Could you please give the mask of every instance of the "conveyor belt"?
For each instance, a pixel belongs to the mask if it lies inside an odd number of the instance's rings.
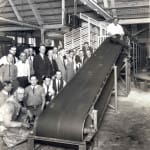
[[[52,138],[68,140],[77,141],[83,141],[83,130],[85,121],[88,115],[89,110],[92,105],[96,103],[95,107],[99,109],[102,114],[106,108],[106,104],[109,102],[106,100],[112,89],[113,83],[113,79],[112,66],[116,63],[118,59],[122,49],[122,45],[111,43],[108,38],[104,42],[91,58],[67,85],[54,100],[52,105],[50,106],[42,113],[37,122],[36,133],[37,136],[48,137]],[[97,102],[101,99],[101,103]],[[101,117],[100,113],[98,117]],[[104,105],[99,105],[102,104]]]

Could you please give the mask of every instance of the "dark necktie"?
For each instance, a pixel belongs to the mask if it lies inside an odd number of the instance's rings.
[[[66,70],[66,66],[65,59],[63,59],[63,62],[65,70]]]
[[[47,85],[47,88],[46,95],[48,95],[49,87],[49,85]]]
[[[32,89],[34,95],[35,92],[35,88],[34,85]]]
[[[14,61],[13,60],[14,64],[16,63],[16,59],[14,55],[13,57]]]
[[[8,66],[9,66],[9,81],[11,79],[11,75],[10,68],[10,62]]]

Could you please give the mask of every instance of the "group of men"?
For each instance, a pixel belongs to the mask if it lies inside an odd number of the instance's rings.
[[[22,51],[18,57],[16,57],[16,53],[17,49],[16,47],[11,47],[8,54],[0,58],[0,80],[1,84],[0,99],[0,133],[6,130],[11,127],[20,127],[18,128],[26,127],[30,127],[29,124],[37,119],[43,110],[53,99],[65,86],[73,77],[83,65],[91,56],[93,52],[92,48],[90,48],[87,42],[84,45],[83,49],[77,52],[71,51],[67,52],[63,49],[59,49],[59,50],[55,47],[47,51],[45,45],[40,45],[38,54],[36,54],[33,48],[27,48]]]
[[[73,77],[84,64],[92,55],[94,51],[88,44],[88,42],[85,42],[83,48],[78,51],[71,51],[67,52],[63,49],[59,49],[59,50],[55,47],[46,51],[46,47],[42,44],[39,48],[39,53],[35,55],[33,48],[27,48],[23,50],[25,51],[20,52],[19,58],[16,57],[16,51],[17,51],[16,47],[11,47],[7,56],[3,56],[0,60],[0,81],[2,85],[2,88],[0,92],[0,132],[6,131],[8,127],[29,127],[29,121],[36,120],[42,111],[65,86]],[[122,28],[118,24],[117,20],[114,19],[114,23],[108,26],[108,35],[115,39],[117,38],[122,39],[124,32]],[[22,118],[23,114],[25,114],[25,119],[20,121],[16,121],[18,118]]]

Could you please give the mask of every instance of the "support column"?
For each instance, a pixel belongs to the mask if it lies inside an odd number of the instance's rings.
[[[45,43],[45,37],[44,32],[45,34],[45,29],[41,29],[40,32],[41,30],[41,43]]]
[[[117,86],[118,88],[117,83],[117,77],[118,79],[117,74],[117,67],[118,66],[114,65],[114,85],[115,99],[115,110],[117,114],[118,110],[118,91]]]
[[[127,96],[130,90],[130,84],[131,86],[130,81],[130,64],[127,58],[125,58],[125,76],[126,90],[126,94]]]
[[[90,18],[88,16],[88,42],[90,47],[91,43],[91,36],[90,38],[91,34],[91,30],[90,32],[91,28]]]
[[[66,24],[65,23],[65,0],[62,0],[62,25]]]
[[[117,66],[115,65],[113,66],[114,76],[114,88],[112,92],[113,95],[114,93],[115,99],[115,104],[114,105],[110,104],[108,105],[111,109],[115,110],[116,114],[118,111],[118,90],[117,79],[118,81],[117,72]]]

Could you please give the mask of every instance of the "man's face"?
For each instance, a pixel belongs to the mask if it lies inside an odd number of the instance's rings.
[[[51,79],[49,78],[45,78],[45,83],[46,85],[50,85]]]
[[[87,49],[86,54],[89,59],[91,57],[91,53],[90,50],[88,50]]]
[[[25,92],[24,93],[24,89],[19,89],[18,91],[17,89],[16,97],[19,102],[23,101]]]
[[[83,51],[80,51],[79,54],[80,57],[83,57],[84,55]]]
[[[51,50],[48,51],[48,56],[51,57],[53,56],[53,51]]]
[[[25,53],[21,53],[20,56],[20,60],[23,62],[27,61],[26,60],[26,54]]]
[[[32,86],[38,85],[37,84],[38,80],[37,79],[34,75],[33,78],[32,76],[30,81]]]
[[[119,21],[116,17],[113,22],[114,22],[115,25],[117,25]]]
[[[24,53],[25,52],[28,57],[29,55],[29,49],[24,49]]]
[[[88,46],[88,42],[87,44],[86,42],[84,46],[87,48],[88,48],[89,44]]]
[[[72,52],[70,52],[69,55],[71,58],[73,57],[74,53]]]
[[[7,92],[11,92],[12,88],[12,84],[11,83],[9,84],[5,87],[5,89]]]
[[[13,47],[8,51],[15,56],[16,52],[16,47]]]
[[[8,54],[7,59],[7,60],[9,63],[13,63],[14,59],[12,54]]]
[[[45,46],[40,46],[40,50],[39,48],[40,53],[45,54],[46,50]]]
[[[30,56],[33,55],[33,49],[31,48],[29,48],[29,54]]]
[[[59,81],[62,77],[62,76],[61,72],[57,72],[56,75],[56,77]]]

